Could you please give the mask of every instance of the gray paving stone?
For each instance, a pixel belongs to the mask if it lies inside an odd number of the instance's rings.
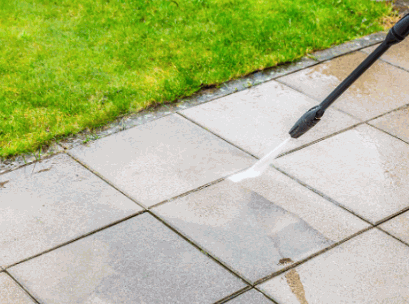
[[[87,237],[23,263],[10,268],[10,273],[26,286],[29,291],[44,304],[55,303],[61,304],[86,303],[213,303],[217,300],[245,287],[245,283],[198,250],[149,214],[145,213]]]
[[[183,111],[182,114],[197,122],[201,125],[236,145],[257,156],[262,157],[288,137],[290,129],[301,116],[318,102],[286,86],[274,81],[271,81],[245,91],[233,94],[223,98]],[[329,109],[319,124],[304,136],[287,144],[284,152],[322,138],[358,123],[359,121],[336,110]]]
[[[0,265],[7,266],[71,240],[104,226],[141,211],[143,209],[66,155],[62,154],[39,163],[33,164],[0,176],[0,198]]]
[[[258,287],[278,303],[292,304],[323,303],[352,303],[368,304],[383,303],[409,303],[409,265],[408,261],[409,247],[376,229],[373,229],[346,242],[338,247],[334,248],[315,258],[266,282]]]
[[[69,152],[115,185],[146,206],[150,206],[188,191],[252,165],[255,161],[253,158],[179,115],[175,114],[96,141],[89,146],[77,147]]]
[[[6,273],[0,273],[0,304],[31,304],[35,303],[25,291],[20,288]]]
[[[375,224],[383,219],[395,214],[409,206],[408,194],[409,190],[409,164],[408,160],[409,146],[401,141],[395,138],[367,125],[362,125],[355,128],[275,160],[274,164],[284,171],[335,200],[342,205]]]
[[[258,291],[254,289],[251,290],[246,292],[231,300],[226,303],[231,304],[272,304],[273,302],[266,297],[261,293]]]
[[[245,278],[253,282],[282,269],[295,262],[303,259],[369,226],[361,220],[310,191],[276,170],[270,169],[258,178],[245,180],[240,183],[234,183],[227,180],[190,194],[186,196],[153,208],[152,211],[169,223],[184,235],[195,242],[222,262]]]
[[[364,120],[370,119],[402,106],[409,103],[409,74],[401,69],[390,65],[382,61],[377,61],[346,91],[337,99],[331,107],[352,115],[357,118]],[[356,52],[323,63],[283,77],[276,80],[286,84],[321,102],[368,56],[361,52]]]

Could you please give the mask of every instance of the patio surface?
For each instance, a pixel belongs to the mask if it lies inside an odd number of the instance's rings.
[[[241,91],[169,113],[147,122],[85,144],[60,147],[59,153],[0,175],[0,304],[57,303],[190,303],[266,304],[271,303],[409,303],[409,39],[392,48],[379,60],[328,110],[319,124],[299,140],[292,140],[283,153],[261,176],[238,183],[229,182],[228,177],[247,168],[288,137],[289,129],[303,113],[324,98],[373,50],[374,46],[340,55],[333,50],[332,57],[309,61],[297,70]]]

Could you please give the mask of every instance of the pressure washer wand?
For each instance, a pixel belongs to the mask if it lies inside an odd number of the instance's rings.
[[[292,138],[298,138],[312,128],[319,122],[325,111],[334,101],[358,79],[372,64],[394,44],[401,42],[409,35],[409,14],[407,14],[394,25],[389,31],[383,43],[379,46],[355,69],[326,99],[320,104],[307,111],[296,123],[291,129],[289,133]]]

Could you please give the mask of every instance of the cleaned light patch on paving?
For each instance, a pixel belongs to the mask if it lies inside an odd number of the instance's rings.
[[[69,241],[114,222],[141,211],[143,209],[66,155],[58,155],[51,158],[0,176],[0,194],[1,198],[0,207],[0,265],[7,266]]]
[[[387,63],[381,61],[377,61],[342,95],[337,99],[331,107],[339,109],[346,113],[350,114],[359,119],[366,120],[370,119],[409,103],[409,82],[408,73]],[[326,98],[368,55],[360,51],[351,54],[343,56],[304,70],[280,78],[277,80],[314,98],[320,102]]]
[[[397,44],[392,46],[386,53],[381,56],[381,59],[387,62],[407,70],[409,71],[409,55],[408,57],[409,49],[409,40],[407,39]],[[378,45],[370,47],[369,47],[362,50],[364,52],[368,54],[370,53],[378,47]]]
[[[405,242],[409,245],[409,211],[408,211],[380,225],[379,227],[388,232],[392,235]]]
[[[399,138],[408,143],[409,143],[409,106],[404,108],[387,114],[369,122],[369,124],[374,126],[386,132]]]
[[[231,300],[226,303],[230,304],[273,304],[273,302],[262,294],[262,293],[254,289],[251,290],[246,292]]]
[[[332,249],[313,259],[266,282],[258,287],[280,304],[335,303],[357,303],[364,304],[387,303],[409,303],[409,265],[408,261],[409,247],[376,229],[373,229],[346,242],[338,247]]]
[[[181,113],[199,124],[252,154],[261,157],[289,137],[289,130],[304,113],[312,107],[318,104],[318,102],[284,85],[274,81],[269,82],[216,100],[184,111]],[[329,109],[319,124],[304,136],[285,147],[285,151],[289,150],[322,138],[358,123],[360,121],[333,109]]]
[[[9,272],[21,282],[36,299],[45,304],[54,303],[58,304],[89,303],[212,303],[243,288],[246,284],[172,231],[149,214],[145,213],[104,230],[21,264],[10,268]]]
[[[289,174],[299,179],[303,182],[335,200],[342,205],[371,222],[376,223],[408,207],[409,203],[408,197],[409,189],[409,165],[408,160],[409,146],[401,141],[365,124],[355,128],[283,157],[275,160],[274,164]]]
[[[276,170],[270,169],[259,178],[246,180],[238,185],[227,180],[171,202],[153,208],[152,212],[157,214],[181,233],[198,244],[212,255],[245,278],[253,282],[282,269],[293,263],[301,260],[367,227],[366,223],[341,208],[336,206],[305,188]]]
[[[254,158],[222,140],[179,115],[175,114],[96,141],[89,146],[80,146],[68,152],[100,174],[119,188],[146,206],[150,206],[188,191],[250,166],[255,162]]]
[[[20,286],[5,273],[0,273],[0,304],[33,304],[35,303],[24,290],[20,288]]]

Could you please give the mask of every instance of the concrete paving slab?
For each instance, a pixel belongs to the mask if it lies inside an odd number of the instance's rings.
[[[0,194],[1,198],[0,207],[0,265],[7,266],[74,239],[106,225],[141,211],[143,209],[66,155],[62,154],[36,164],[30,165],[0,176]]]
[[[233,299],[227,302],[229,304],[272,304],[273,302],[258,291],[254,289],[253,289],[249,291],[248,291]]]
[[[380,225],[379,227],[388,232],[394,236],[405,242],[409,245],[409,212],[406,212]]]
[[[342,95],[337,99],[331,107],[337,108],[358,118],[364,120],[370,119],[397,108],[409,103],[409,73],[382,61],[378,61],[368,70]],[[368,56],[361,52],[356,52],[323,63],[307,69],[276,79],[314,98],[320,102],[323,100]]]
[[[88,146],[83,146],[73,149],[69,153],[103,176],[117,187],[125,192],[146,206],[150,206],[188,191],[250,166],[254,163],[255,159],[184,118],[179,115],[175,114],[96,141]]]
[[[182,114],[236,145],[258,157],[262,157],[288,137],[290,129],[301,116],[312,107],[318,104],[316,101],[286,86],[274,81],[266,83],[238,93],[183,111]],[[287,145],[284,152],[322,138],[358,123],[360,121],[336,110],[330,109],[317,126],[298,140]]]
[[[153,208],[152,212],[157,214],[181,233],[198,244],[216,258],[248,280],[254,282],[309,256],[367,227],[367,224],[343,209],[336,206],[317,195],[276,170],[270,168],[261,177],[246,180],[238,184],[227,180],[178,199]]]
[[[409,49],[409,40],[407,39],[397,44],[392,46],[385,54],[381,56],[381,59],[396,66],[397,66],[409,71],[409,55],[408,57]],[[377,44],[376,46],[372,46],[364,49],[361,50],[367,54],[368,54],[372,53],[378,46]]]
[[[245,283],[233,275],[227,270],[202,253],[149,214],[145,213],[87,237],[23,263],[9,269],[10,273],[26,286],[29,292],[45,304],[54,303],[62,304],[83,303],[211,303],[245,287]]]
[[[369,124],[374,126],[387,132],[409,143],[409,106],[404,108],[387,114],[369,122]]]
[[[284,171],[335,200],[342,205],[371,222],[376,223],[387,217],[392,215],[409,206],[408,194],[409,190],[409,165],[408,160],[409,146],[401,141],[395,138],[367,125],[362,125],[355,128],[283,157],[275,160],[274,164]]]
[[[261,290],[270,296],[278,303],[294,304],[321,303],[358,303],[363,304],[386,303],[409,303],[409,266],[407,262],[409,251],[408,247],[377,229],[373,229],[346,242],[340,246],[332,249],[306,263],[284,273],[259,286]]]
[[[27,293],[13,280],[5,273],[0,273],[0,304],[33,304],[35,303]]]

